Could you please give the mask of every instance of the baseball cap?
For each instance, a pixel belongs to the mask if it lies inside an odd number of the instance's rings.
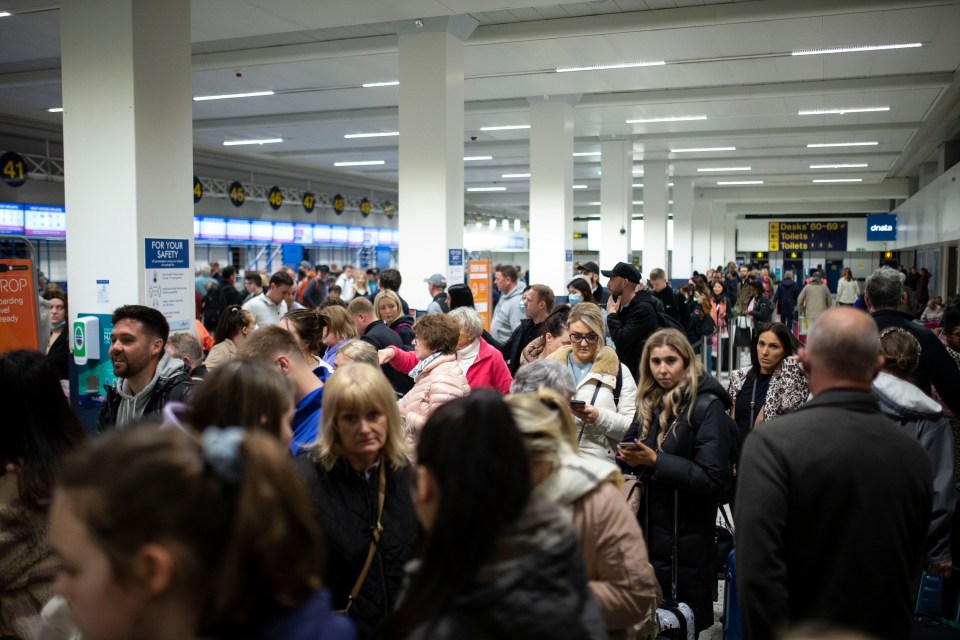
[[[581,271],[585,271],[594,273],[600,275],[600,270],[598,266],[595,262],[590,261],[583,264],[580,268]]]
[[[423,281],[426,282],[436,287],[446,287],[447,283],[446,279],[443,275],[439,274],[433,274],[428,278]]]
[[[602,275],[609,278],[616,276],[621,277],[637,285],[640,281],[640,274],[634,266],[623,262],[618,262],[613,269],[600,271]]]

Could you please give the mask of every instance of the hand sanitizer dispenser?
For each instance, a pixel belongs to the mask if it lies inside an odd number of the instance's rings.
[[[94,316],[84,316],[77,319],[73,324],[73,339],[74,358],[77,365],[87,364],[89,360],[97,360],[101,359],[100,346],[100,332],[99,319]]]

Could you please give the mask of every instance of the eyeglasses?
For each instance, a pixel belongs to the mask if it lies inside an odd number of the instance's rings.
[[[599,340],[599,336],[593,333],[585,335],[577,333],[569,333],[569,337],[572,343],[579,344],[585,341],[588,344],[596,344]]]

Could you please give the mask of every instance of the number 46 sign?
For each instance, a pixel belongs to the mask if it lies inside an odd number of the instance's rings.
[[[4,183],[12,187],[20,187],[25,183],[28,173],[25,160],[19,154],[9,151],[0,155],[0,174]]]

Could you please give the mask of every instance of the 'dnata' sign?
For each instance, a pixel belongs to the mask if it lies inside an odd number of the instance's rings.
[[[895,241],[897,238],[897,214],[868,214],[867,219],[867,233],[866,237],[867,241]]]

